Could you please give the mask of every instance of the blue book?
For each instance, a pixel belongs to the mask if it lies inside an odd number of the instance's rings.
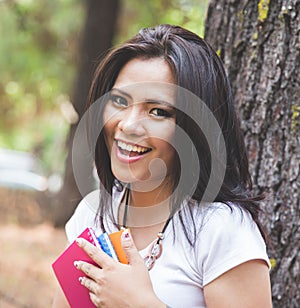
[[[102,233],[98,236],[97,237],[98,241],[103,251],[115,260],[118,261],[120,261],[119,260],[116,253],[114,248],[109,237],[107,233]]]

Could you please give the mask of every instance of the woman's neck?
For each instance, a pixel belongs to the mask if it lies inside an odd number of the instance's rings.
[[[156,187],[155,188],[148,191],[146,186],[141,187],[139,184],[133,183],[130,186],[130,206],[137,207],[144,207],[155,206],[162,203],[169,202],[168,200],[172,193],[172,188],[170,184],[171,183],[163,183],[163,184]]]
[[[128,227],[143,227],[156,225],[166,221],[170,214],[170,197],[172,190],[170,185],[166,185],[160,186],[150,191],[145,191],[145,189],[142,191],[137,189],[136,185],[131,184],[129,192],[128,204],[126,204],[126,192],[123,201],[120,205],[118,215],[119,222],[124,223],[124,212],[126,207],[128,207],[125,225]]]

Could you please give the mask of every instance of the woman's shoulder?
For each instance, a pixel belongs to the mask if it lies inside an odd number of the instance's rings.
[[[215,202],[210,204],[204,204],[203,206],[204,220],[205,224],[217,224],[221,226],[236,224],[243,224],[243,223],[252,225],[256,225],[249,211],[237,204],[231,202],[227,203],[219,202]]]
[[[226,204],[222,203],[213,203],[207,206],[202,210],[206,213],[204,216],[201,229],[198,234],[197,241],[198,252],[201,256],[201,265],[205,274],[204,285],[208,283],[221,274],[230,269],[244,262],[255,259],[261,259],[265,261],[268,266],[270,266],[265,243],[257,225],[249,212],[238,205],[233,203]]]
[[[252,218],[251,214],[245,209],[239,205],[232,202],[225,203],[221,202],[215,202],[209,203],[192,201],[189,205],[191,216],[196,220],[201,222],[201,224],[197,224],[202,228],[219,227],[223,228],[227,228],[228,226],[244,224],[256,226],[256,224]]]
[[[255,224],[249,211],[238,204],[233,202],[200,202],[192,200],[191,202],[186,202],[184,205],[187,210],[183,210],[186,212],[190,212],[192,216],[198,219],[202,219],[204,224],[211,223],[216,223],[220,221],[224,223],[228,222],[229,223],[235,221],[239,222],[244,220]]]
[[[257,225],[249,212],[237,204],[231,203],[214,202],[212,203],[200,203],[202,204],[193,203],[190,210],[196,229],[196,240],[195,245],[192,250],[193,259],[197,267],[197,272],[204,286],[211,282],[216,278],[232,268],[250,260],[258,259],[263,260],[270,266],[265,243]]]
[[[251,239],[254,241],[261,243],[262,246],[265,246],[265,242],[257,224],[248,210],[235,203],[213,203],[208,210],[208,215],[204,219],[204,228],[209,232],[214,232],[218,236],[224,239],[233,241],[233,237],[242,241],[244,240]]]
[[[69,242],[73,242],[78,235],[87,227],[94,227],[95,220],[99,206],[100,192],[99,190],[95,190],[86,195],[80,202],[76,208],[73,214],[66,224],[65,228],[67,236]]]
[[[197,241],[200,246],[211,246],[212,243],[222,246],[223,244],[229,248],[229,243],[235,246],[239,247],[242,243],[246,245],[249,244],[247,250],[253,243],[253,246],[258,246],[263,249],[265,249],[265,243],[262,235],[256,223],[249,212],[238,204],[232,203],[212,202],[214,203],[209,203],[193,204],[190,211],[191,222],[196,227]],[[190,221],[188,219],[184,221]]]
[[[79,215],[79,216],[84,212],[85,214],[88,213],[86,212],[95,214],[97,212],[99,204],[100,194],[100,189],[99,191],[98,189],[91,192],[84,197],[83,198],[79,203],[74,213],[74,215]]]
[[[181,230],[185,233],[190,234],[191,239],[195,244],[203,247],[210,246],[212,242],[217,243],[236,243],[238,246],[240,241],[241,242],[249,240],[258,244],[259,246],[264,247],[265,243],[258,226],[248,211],[237,204],[233,203],[229,203],[227,204],[220,202],[207,203],[189,202],[176,215],[174,222],[176,226],[176,229]]]
[[[99,223],[100,220],[99,215],[99,210],[101,193],[99,189],[98,189],[91,192],[84,197],[80,202],[74,212],[72,216],[66,224],[65,228],[68,240],[70,242],[74,241],[75,239],[85,228],[90,227],[96,229],[100,228]],[[113,215],[115,215],[118,209],[118,206],[124,192],[123,191],[119,191],[114,187],[112,191],[112,205]],[[106,216],[108,224],[110,221]],[[107,202],[111,202],[108,199]]]

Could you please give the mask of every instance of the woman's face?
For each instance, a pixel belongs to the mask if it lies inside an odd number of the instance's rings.
[[[166,83],[175,85],[175,81],[169,66],[163,59],[157,58],[151,59],[134,59],[128,62],[121,70],[111,91],[110,98],[105,107],[103,116],[105,141],[111,158],[111,168],[115,177],[121,181],[128,183],[143,183],[157,186],[167,180],[170,175],[174,161],[174,156],[175,150],[171,145],[173,142],[175,130],[175,112],[173,107],[175,103],[175,95],[174,86],[168,86]]]

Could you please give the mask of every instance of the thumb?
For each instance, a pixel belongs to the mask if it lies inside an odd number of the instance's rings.
[[[134,243],[130,233],[128,229],[125,229],[122,233],[121,239],[122,247],[125,253],[129,263],[131,265],[142,263],[144,266],[144,263]]]

